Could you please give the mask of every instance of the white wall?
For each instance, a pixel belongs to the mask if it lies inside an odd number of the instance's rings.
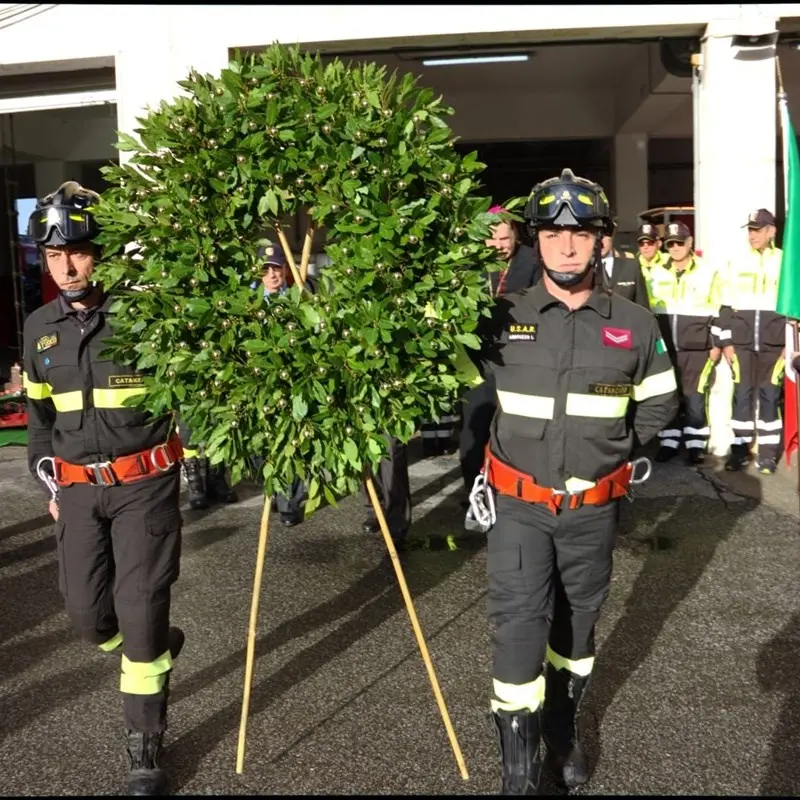
[[[377,39],[407,44],[410,37],[475,39],[474,32],[501,37],[507,41],[536,38],[533,34],[545,32],[545,38],[598,38],[669,33],[669,26],[683,26],[672,33],[697,33],[710,19],[739,17],[742,7],[735,4],[575,5],[427,5],[419,8],[402,5],[315,5],[312,13],[304,13],[293,5],[197,5],[193,6],[99,5],[59,5],[26,21],[0,29],[0,66],[75,59],[79,51],[81,58],[113,56],[130,40],[131,28],[160,19],[164,11],[175,19],[174,35],[186,41],[213,32],[223,46],[260,46],[276,40],[284,43],[349,41],[354,43]],[[800,4],[770,4],[770,13],[780,16],[800,16]]]

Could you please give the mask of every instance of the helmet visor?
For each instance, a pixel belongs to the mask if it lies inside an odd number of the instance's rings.
[[[533,194],[529,201],[526,216],[532,225],[556,224],[565,224],[558,220],[565,206],[578,224],[591,224],[596,225],[607,218],[609,213],[607,200],[603,194],[578,185],[560,183],[552,187],[544,187]]]
[[[57,234],[59,239],[67,244],[90,241],[98,232],[97,225],[92,214],[86,211],[62,206],[51,206],[33,211],[28,224],[28,235],[39,244],[46,245],[53,234]]]

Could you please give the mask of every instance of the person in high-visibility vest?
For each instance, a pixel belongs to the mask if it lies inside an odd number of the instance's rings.
[[[722,282],[722,305],[715,343],[732,367],[734,381],[732,424],[734,438],[725,468],[731,472],[747,468],[750,460],[750,447],[757,432],[758,468],[762,474],[770,475],[775,472],[782,448],[782,422],[780,412],[783,373],[785,368],[785,318],[775,312],[782,257],[782,250],[775,245],[776,226],[773,214],[765,209],[759,209],[751,214],[745,226],[748,230],[749,250],[728,263]]]
[[[643,223],[639,228],[637,232],[637,244],[639,252],[639,265],[646,279],[647,279],[652,268],[657,265],[662,265],[667,262],[667,257],[662,250],[662,241],[656,226],[650,223]]]
[[[716,323],[720,304],[720,282],[716,271],[694,253],[691,233],[685,223],[675,222],[667,226],[665,242],[669,256],[666,262],[652,266],[647,278],[651,309],[656,317],[677,374],[682,396],[681,408],[674,421],[659,433],[660,447],[655,459],[665,462],[676,455],[683,441],[689,463],[695,465],[703,463],[710,433],[706,407],[706,395],[714,365],[712,330]]]

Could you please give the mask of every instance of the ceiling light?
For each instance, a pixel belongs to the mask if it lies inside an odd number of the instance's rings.
[[[529,60],[529,54],[511,54],[505,55],[466,56],[458,57],[435,58],[425,59],[421,62],[423,66],[466,65],[473,64],[501,63],[514,62],[524,62]]]
[[[0,114],[13,114],[32,111],[54,110],[59,109],[101,105],[117,103],[117,93],[115,89],[105,90],[80,92],[5,98],[0,99]]]

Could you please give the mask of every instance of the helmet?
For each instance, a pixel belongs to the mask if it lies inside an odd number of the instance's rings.
[[[59,246],[90,241],[100,232],[91,209],[99,202],[100,197],[96,192],[86,189],[76,182],[71,181],[63,184],[54,192],[39,201],[28,222],[28,235],[41,245]]]
[[[604,232],[613,231],[613,221],[608,200],[603,189],[599,184],[584,178],[576,177],[569,168],[562,170],[560,177],[552,178],[538,184],[532,189],[524,215],[532,232],[546,226],[576,226],[597,228]]]

